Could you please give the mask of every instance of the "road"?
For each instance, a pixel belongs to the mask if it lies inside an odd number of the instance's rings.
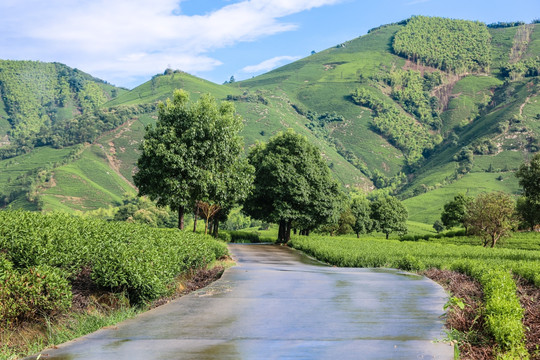
[[[42,352],[41,359],[83,360],[94,359],[375,359],[454,359],[452,346],[434,340],[444,338],[442,314],[447,297],[442,288],[427,278],[390,269],[356,269],[325,266],[289,248],[270,245],[230,245],[230,250],[239,265],[227,270],[221,279],[209,286],[108,329],[104,329],[76,340]]]

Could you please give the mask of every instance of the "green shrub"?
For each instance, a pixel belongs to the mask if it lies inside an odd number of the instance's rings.
[[[173,229],[163,229],[153,228],[143,225],[80,218],[61,213],[49,214],[32,213],[21,211],[0,211],[0,231],[0,251],[7,251],[14,268],[21,269],[44,265],[61,268],[69,274],[74,274],[84,267],[90,267],[92,271],[92,279],[101,287],[127,293],[132,301],[138,302],[153,299],[166,293],[169,285],[177,275],[195,268],[199,268],[227,254],[226,245],[209,237]]]
[[[486,326],[495,339],[500,348],[499,350],[504,355],[506,352],[506,358],[517,358],[521,359],[526,358],[527,354],[523,343],[525,336],[522,322],[523,314],[523,309],[516,294],[516,285],[511,275],[508,271],[496,270],[488,270],[481,278],[484,292],[485,310]]]
[[[232,237],[231,236],[228,232],[224,231],[220,231],[218,235],[218,238],[228,243],[230,243],[232,241]]]
[[[403,270],[410,271],[420,271],[425,269],[425,265],[424,263],[413,256],[409,254],[407,254],[397,261],[397,266],[398,268]]]
[[[71,306],[72,294],[70,285],[67,279],[66,273],[58,269],[45,265],[21,271],[11,270],[4,272],[4,280],[0,290],[0,324],[9,324],[24,319],[33,319],[46,315],[62,312],[68,310]]]
[[[237,231],[230,231],[229,233],[231,237],[231,242],[235,243],[240,242],[258,243],[260,241],[259,238],[259,234],[255,232]]]

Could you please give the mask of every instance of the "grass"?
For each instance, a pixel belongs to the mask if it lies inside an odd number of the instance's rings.
[[[512,48],[514,37],[517,31],[517,27],[510,27],[508,28],[501,28],[489,29],[489,31],[492,36],[491,46],[492,62],[492,70],[495,74],[499,74],[499,68],[505,64],[508,63],[509,59],[510,49]]]
[[[196,100],[202,93],[210,93],[219,99],[224,99],[229,93],[237,94],[239,91],[227,87],[218,85],[209,81],[181,72],[168,75],[160,75],[128,92],[120,95],[102,106],[109,107],[117,105],[125,105],[147,103],[153,103],[159,101],[164,101],[172,96],[174,89],[185,89],[191,92],[192,100]]]
[[[456,83],[452,91],[453,98],[449,101],[448,108],[443,115],[443,127],[444,131],[448,131],[456,127],[473,120],[478,114],[480,104],[485,103],[491,94],[491,89],[502,84],[500,80],[490,76],[467,76]]]
[[[438,188],[423,194],[402,201],[409,211],[409,220],[429,224],[433,224],[436,220],[440,219],[440,215],[443,209],[444,204],[452,200],[456,194],[463,193],[469,196],[475,196],[482,192],[503,191],[509,193],[515,194],[519,192],[519,187],[517,178],[511,172],[498,174],[478,172],[479,173],[469,173],[462,178],[446,186]],[[504,180],[500,181],[496,178],[502,174]]]
[[[55,186],[46,189],[43,193],[44,208],[46,211],[59,210],[91,210],[107,206],[112,203],[119,203],[125,193],[134,193],[133,189],[109,167],[103,151],[99,145],[91,145],[83,153],[80,159],[67,165],[55,169],[53,175]]]

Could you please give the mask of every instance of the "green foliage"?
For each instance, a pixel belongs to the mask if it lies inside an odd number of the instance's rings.
[[[364,88],[357,88],[351,95],[352,100],[359,105],[367,107],[373,110],[373,122],[377,129],[406,154],[408,164],[413,164],[422,159],[424,151],[433,149],[435,145],[441,142],[441,136],[432,136],[426,128],[409,116],[400,111],[396,106],[387,103],[374,96]]]
[[[48,266],[61,269],[73,275],[86,267],[90,267],[92,278],[99,286],[121,292],[125,291],[134,302],[150,300],[167,293],[169,285],[177,275],[202,266],[228,253],[225,245],[203,236],[171,229],[157,229],[141,225],[118,222],[107,222],[95,219],[84,219],[61,213],[43,214],[18,211],[0,211],[0,218],[0,252],[5,251],[16,269],[21,269]]]
[[[157,207],[149,198],[133,196],[129,194],[125,194],[122,201],[122,205],[117,208],[113,218],[114,221],[126,221],[132,223],[139,223],[154,227],[171,228],[177,227],[177,216],[167,207]]]
[[[505,358],[518,358],[523,359],[528,357],[527,351],[524,345],[525,334],[522,322],[524,312],[516,293],[516,285],[510,273],[505,271],[490,269],[480,279],[483,286],[485,307],[485,315],[487,330],[494,336],[495,340],[500,347],[498,357]]]
[[[433,225],[433,230],[434,228],[436,232],[439,233],[444,230],[444,226],[445,227],[442,221],[437,219]]]
[[[89,109],[83,114],[67,119],[60,119],[54,122],[50,129],[44,129],[40,133],[39,145],[50,145],[57,148],[83,143],[91,143],[95,141],[99,135],[112,130],[123,124],[130,119],[139,115],[155,111],[156,108],[154,104],[145,105],[127,106],[121,106],[113,108],[103,109]]]
[[[453,200],[445,204],[443,212],[441,214],[441,220],[443,225],[448,229],[457,226],[462,226],[464,225],[467,213],[467,208],[474,198],[472,198],[460,193],[461,194],[456,195]]]
[[[471,233],[482,237],[484,246],[491,245],[489,246],[494,247],[497,241],[502,237],[510,235],[510,231],[515,227],[516,223],[514,216],[515,214],[515,205],[511,196],[502,192],[480,193],[473,201],[468,203],[466,207],[466,213],[464,217],[464,223]]]
[[[0,154],[3,158],[20,154],[30,151],[34,146],[48,143],[48,135],[56,121],[67,120],[72,117],[73,111],[84,114],[97,110],[107,100],[110,95],[107,89],[112,87],[102,81],[80,71],[58,63],[44,63],[32,61],[22,61],[0,60],[0,90],[11,127],[8,132],[12,145]],[[64,113],[72,115],[64,117]]]
[[[519,79],[523,77],[534,77],[540,75],[540,56],[525,59],[518,62],[513,63],[509,63],[502,67],[500,71],[501,76],[515,80]]]
[[[256,243],[260,242],[260,238],[258,233],[256,232],[240,231],[227,231],[227,234],[228,232],[230,238],[230,242],[237,243]]]
[[[34,320],[37,318],[67,311],[71,306],[72,295],[70,284],[66,278],[66,274],[61,270],[47,265],[42,265],[25,269],[13,269],[13,265],[9,263],[7,259],[0,258],[3,264],[2,268],[0,268],[0,279],[2,282],[0,289],[0,324],[4,326],[12,324],[22,320]]]
[[[536,153],[533,157],[528,164],[524,163],[521,165],[516,173],[516,176],[519,180],[519,184],[523,189],[524,195],[532,201],[540,202],[540,181],[539,183],[540,175],[540,153]]]
[[[519,199],[517,205],[516,209],[524,225],[531,229],[540,224],[540,185],[539,181],[540,177],[540,153],[536,153],[530,161],[531,162],[521,164],[516,174],[520,185],[523,189],[524,196]]]
[[[488,70],[491,61],[490,52],[490,35],[484,23],[435,17],[414,16],[395,35],[392,46],[395,53],[415,61],[447,71],[458,73],[473,71]]]
[[[353,231],[357,234],[357,238],[361,234],[370,233],[373,229],[373,221],[370,216],[371,213],[369,201],[363,195],[359,194],[353,194],[350,208],[352,214],[354,218],[354,222],[352,226]]]
[[[373,222],[373,228],[384,233],[387,239],[392,232],[396,232],[401,235],[405,234],[407,230],[406,222],[408,217],[408,212],[404,205],[397,199],[394,197],[388,196],[377,199],[370,204],[371,213],[370,217]]]
[[[529,198],[523,196],[518,199],[516,205],[516,211],[521,221],[520,228],[531,230],[533,230],[536,226],[540,225],[540,202],[533,201]]]
[[[430,126],[432,129],[437,130],[441,128],[441,121],[438,117],[438,98],[430,96],[429,91],[434,87],[442,83],[441,72],[426,73],[423,77],[419,71],[407,70],[396,70],[390,72],[386,81],[392,88],[391,97],[396,101],[401,104],[404,110],[413,115],[423,124]]]
[[[213,97],[204,94],[195,104],[189,104],[189,94],[182,90],[176,90],[172,101],[168,99],[166,104],[159,103],[159,119],[155,128],[148,127],[141,149],[142,153],[137,163],[139,171],[134,176],[134,182],[138,186],[140,195],[147,195],[161,206],[166,205],[178,210],[181,218],[185,208],[192,208],[197,202],[205,202],[227,211],[244,199],[251,184],[253,169],[241,156],[243,151],[242,137],[237,136],[242,127],[242,119],[235,114],[234,106],[229,102],[224,102],[218,105]],[[183,228],[182,219],[178,227]]]
[[[308,142],[306,138],[290,130],[272,137],[267,144],[259,144],[251,149],[249,156],[249,161],[255,168],[254,190],[248,197],[244,205],[244,211],[251,216],[256,219],[280,224],[282,230],[278,236],[279,241],[286,242],[290,234],[292,221],[301,229],[313,229],[318,226],[330,222],[339,216],[343,195],[337,183],[333,178],[328,167],[322,157],[318,148]]]

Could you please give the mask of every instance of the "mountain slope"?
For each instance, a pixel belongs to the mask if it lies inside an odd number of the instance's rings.
[[[175,88],[188,90],[195,101],[201,93],[210,93],[220,100],[232,100],[245,122],[243,133],[247,147],[257,141],[264,141],[281,130],[291,128],[305,136],[320,148],[336,176],[346,188],[376,189],[401,196],[409,208],[412,220],[431,224],[439,216],[442,205],[460,191],[474,194],[486,190],[501,190],[515,194],[519,190],[512,171],[539,148],[540,128],[539,77],[534,71],[535,58],[540,55],[540,24],[501,28],[486,26],[480,23],[436,18],[416,17],[405,21],[373,29],[366,35],[335,46],[249,80],[219,86],[180,71],[168,70],[129,92],[117,92],[118,96],[101,105],[101,110],[88,119],[107,119],[113,114],[124,113],[119,127],[92,137],[93,145],[82,148],[78,157],[53,166],[49,176],[54,180],[52,185],[16,185],[17,181],[10,179],[10,191],[38,194],[45,209],[62,208],[89,209],[109,204],[133,189],[129,186],[145,126],[156,121],[155,102],[171,97]],[[466,61],[460,62],[432,55],[438,42],[424,44],[421,37],[403,39],[399,57],[394,47],[396,34],[420,33],[414,26],[428,33],[446,31]],[[479,42],[488,48],[480,52],[466,52],[470,45]],[[0,104],[0,130],[8,126],[1,121],[10,115]],[[453,25],[468,36],[459,36],[451,32]],[[97,190],[86,192],[80,190],[89,184]],[[110,178],[101,175],[108,168]],[[59,199],[61,194],[74,199]],[[0,169],[8,163],[3,159]],[[69,151],[62,155],[67,160]],[[46,154],[40,147],[38,153]]]

